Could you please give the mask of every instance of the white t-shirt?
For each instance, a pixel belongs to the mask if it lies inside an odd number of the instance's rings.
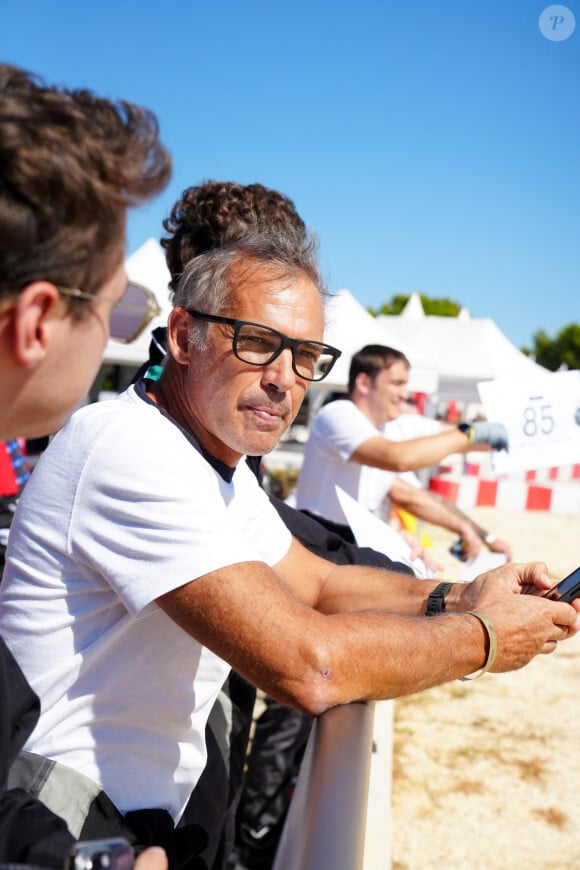
[[[442,431],[440,421],[418,414],[406,413],[393,420],[386,422],[382,429],[382,435],[392,441],[404,441],[438,434]],[[398,478],[420,489],[422,484],[415,472],[411,471],[399,472]]]
[[[166,808],[177,821],[204,767],[206,758],[204,735],[207,718],[230,666],[183,631],[155,604],[156,597],[221,567],[255,560],[274,565],[286,554],[292,538],[244,461],[239,464],[230,483],[220,475],[189,436],[133,386],[116,400],[94,404],[75,413],[40,460],[22,496],[12,526],[0,602],[0,631],[42,703],[41,717],[25,748],[64,763],[98,782],[122,812],[149,807]]]
[[[296,504],[299,509],[304,509],[337,523],[347,524],[347,519],[336,496],[335,485],[339,486],[367,509],[383,518],[385,502],[388,492],[397,476],[395,472],[372,468],[348,460],[361,444],[381,433],[351,400],[336,400],[323,407],[314,418],[304,452],[304,457],[296,489]]]
[[[432,418],[426,417],[421,414],[408,413],[404,413],[395,419],[386,422],[382,429],[382,433],[392,441],[396,441],[409,440],[438,434],[442,431],[441,422]]]

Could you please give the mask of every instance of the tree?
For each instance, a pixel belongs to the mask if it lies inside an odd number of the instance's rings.
[[[426,315],[448,316],[453,317],[458,315],[462,306],[454,301],[447,298],[432,298],[420,293],[421,302]],[[398,294],[392,297],[391,301],[383,304],[380,309],[376,310],[370,307],[367,309],[374,317],[379,314],[392,315],[399,315],[409,300],[409,295]]]
[[[543,330],[537,331],[533,337],[534,345],[532,349],[523,346],[522,352],[529,356],[533,356],[537,363],[552,371],[556,371],[563,365],[569,369],[580,369],[580,324],[572,323],[561,329],[554,340]]]

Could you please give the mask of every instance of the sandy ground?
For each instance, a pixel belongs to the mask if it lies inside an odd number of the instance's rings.
[[[457,682],[395,702],[392,799],[392,870],[438,870],[442,868],[551,870],[580,867],[580,825],[576,812],[580,802],[580,636],[560,645],[553,655],[539,657],[519,672],[486,676],[472,683]],[[515,561],[545,560],[555,581],[580,565],[580,517],[554,515],[542,512],[512,513],[481,507],[468,512],[475,520],[512,544]],[[444,576],[456,580],[460,566],[446,551],[455,536],[424,524],[434,543],[434,551],[446,564]]]

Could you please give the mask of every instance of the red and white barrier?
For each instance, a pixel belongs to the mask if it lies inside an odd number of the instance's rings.
[[[439,493],[461,508],[469,508],[479,506],[490,506],[512,511],[541,510],[565,514],[580,514],[580,465],[555,469],[546,469],[542,471],[522,473],[518,479],[517,475],[493,479],[480,477],[472,473],[461,474],[453,473],[436,474],[429,480],[429,489]]]

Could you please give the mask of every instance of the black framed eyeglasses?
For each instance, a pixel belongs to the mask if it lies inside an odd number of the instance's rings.
[[[258,323],[203,313],[194,310],[186,309],[191,316],[202,321],[227,325],[233,328],[232,346],[234,355],[241,361],[256,366],[265,366],[275,360],[286,347],[291,349],[293,370],[298,377],[313,382],[323,380],[330,372],[336,361],[341,355],[341,351],[331,346],[315,341],[289,338],[276,330]]]
[[[135,282],[128,282],[125,291],[118,301],[97,294],[85,292],[75,288],[69,288],[55,285],[61,295],[83,299],[95,299],[114,302],[110,312],[109,323],[110,338],[122,343],[130,343],[140,336],[147,326],[153,319],[161,314],[161,309],[153,292],[148,288]]]

